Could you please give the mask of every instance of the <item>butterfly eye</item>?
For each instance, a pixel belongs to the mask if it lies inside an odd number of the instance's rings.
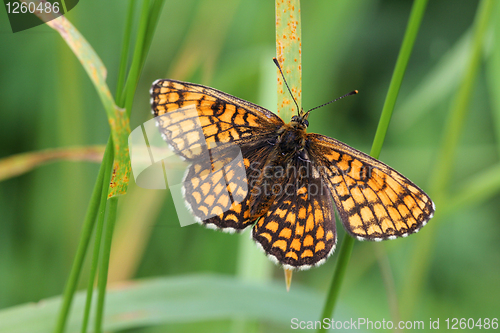
[[[309,125],[309,123],[307,119],[304,119],[303,121],[305,126],[308,127]]]

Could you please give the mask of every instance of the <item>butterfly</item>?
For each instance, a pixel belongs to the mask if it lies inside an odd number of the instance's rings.
[[[346,232],[357,239],[378,241],[407,236],[420,230],[433,215],[435,207],[429,196],[408,179],[392,168],[366,154],[330,137],[307,132],[309,113],[302,110],[287,123],[270,111],[257,105],[203,85],[167,79],[154,81],[150,92],[152,109],[162,136],[175,153],[190,163],[183,182],[184,200],[198,221],[207,227],[232,232],[252,227],[252,237],[270,259],[288,269],[305,269],[322,264],[334,251],[337,239],[335,222],[334,203]]]

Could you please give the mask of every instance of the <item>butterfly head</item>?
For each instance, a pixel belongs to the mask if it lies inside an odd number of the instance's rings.
[[[307,119],[308,114],[307,113],[305,114],[301,113],[303,114],[293,116],[290,123],[292,126],[298,128],[303,129],[305,130],[309,125],[309,123]]]

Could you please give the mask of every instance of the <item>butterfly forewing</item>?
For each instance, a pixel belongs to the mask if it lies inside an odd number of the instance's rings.
[[[374,240],[393,239],[397,237],[404,237],[419,230],[434,214],[434,204],[426,194],[408,179],[393,169],[381,162],[334,139],[318,134],[309,134],[310,150],[315,162],[320,170],[325,182],[331,191],[344,226],[351,235],[361,240],[365,239]]]
[[[156,80],[151,89],[151,102],[154,116],[157,117],[158,125],[166,141],[173,147],[175,152],[189,160],[196,158],[203,154],[204,146],[210,147],[216,144],[231,142],[242,144],[246,142],[257,140],[262,137],[266,137],[270,133],[274,133],[283,125],[283,121],[271,112],[256,105],[214,89],[199,85],[172,80]]]

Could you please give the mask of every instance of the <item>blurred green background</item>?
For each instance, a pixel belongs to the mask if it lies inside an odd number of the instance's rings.
[[[429,223],[418,235],[381,244],[356,242],[339,300],[338,315],[374,320],[424,320],[440,318],[442,328],[446,318],[492,318],[500,316],[500,187],[486,177],[482,189]],[[312,112],[309,131],[331,136],[365,152],[369,152],[413,1],[302,1],[302,106],[309,109],[358,88],[359,94]],[[276,111],[276,70],[271,58],[275,55],[274,1],[201,0],[169,1],[165,4],[138,88],[131,117],[132,130],[150,118],[149,87],[159,77],[205,84]],[[21,153],[61,147],[104,145],[110,132],[104,110],[85,71],[57,32],[44,25],[12,35],[3,6],[0,15],[0,159]],[[0,310],[62,294],[79,239],[83,219],[98,170],[98,163],[87,161],[57,161],[0,182]],[[120,200],[110,271],[110,283],[149,277],[185,277],[209,272],[284,288],[283,271],[260,254],[248,240],[248,232],[233,236],[194,225],[180,228],[169,192],[140,189],[132,181],[127,195]],[[430,1],[409,64],[380,159],[405,175],[426,191],[432,190],[431,180],[448,113],[470,51],[470,32],[479,1],[467,0]],[[496,6],[484,47],[483,59],[453,164],[451,184],[441,202],[436,201],[437,212],[460,193],[473,193],[476,177],[497,175],[500,147],[500,47],[499,38],[500,6]],[[97,51],[108,71],[107,81],[111,91],[115,89],[126,10],[122,0],[94,1],[82,1],[66,16]],[[125,332],[241,331],[287,332],[291,324],[251,319],[238,326],[233,318],[215,318],[175,320],[148,322]],[[290,294],[299,289],[323,299],[331,281],[336,253],[323,266],[294,274]],[[80,283],[80,290],[86,286],[89,261]],[[338,222],[339,242],[345,233]],[[408,274],[417,268],[420,275]],[[250,273],[248,267],[261,267]],[[316,316],[299,320],[318,320]]]

